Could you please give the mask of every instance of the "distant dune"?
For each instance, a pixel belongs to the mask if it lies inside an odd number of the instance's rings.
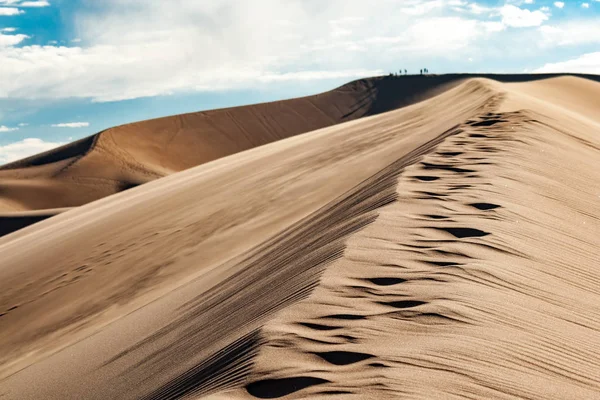
[[[0,398],[5,399],[344,399],[595,399],[600,391],[600,106],[600,78],[576,76],[490,76],[483,78],[454,75],[363,80],[316,97],[167,118],[119,127],[49,153],[11,164],[1,171],[5,211],[27,217],[49,213],[55,216],[0,238]]]
[[[0,236],[38,220],[29,216],[19,216],[19,212],[36,210],[48,216],[53,215],[51,209],[76,207],[167,175],[252,148],[307,132],[368,116],[376,115],[423,101],[448,89],[473,76],[457,74],[451,75],[384,77],[359,80],[322,94],[289,100],[180,115],[139,122],[116,127],[48,152],[8,164],[0,167]],[[553,75],[481,75],[507,82],[514,82],[551,77]],[[594,76],[586,77],[590,79],[598,79]]]

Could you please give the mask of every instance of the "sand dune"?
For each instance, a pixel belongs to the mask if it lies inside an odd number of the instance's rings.
[[[352,82],[334,90],[317,95],[276,102],[187,114],[134,123],[113,128],[54,150],[0,167],[0,212],[8,213],[79,206],[167,175],[220,158],[272,142],[347,121],[396,109],[430,97],[459,82],[460,78],[437,78],[409,77],[402,79],[371,78]],[[15,214],[10,216],[15,226],[24,225],[30,220]]]
[[[449,75],[382,77],[359,80],[322,94],[283,101],[187,114],[134,123],[113,128],[54,150],[0,167],[0,224],[17,228],[38,221],[20,216],[18,212],[74,207],[135,187],[161,177],[252,148],[307,132],[368,116],[376,115],[410,105],[427,99],[461,83],[473,75]],[[480,75],[504,82],[519,82],[550,77],[554,75]],[[5,227],[0,234],[12,231]],[[44,215],[52,215],[51,211],[43,211]],[[595,76],[584,76],[589,79],[599,79]]]
[[[504,78],[510,84],[488,79],[464,79],[433,98],[393,111],[328,127],[234,154],[68,211],[0,239],[0,397],[11,399],[200,398],[221,399],[283,398],[366,399],[495,398],[499,399],[600,398],[600,283],[598,276],[600,249],[600,117],[593,101],[600,95],[600,83],[572,76],[528,81],[523,77]]]

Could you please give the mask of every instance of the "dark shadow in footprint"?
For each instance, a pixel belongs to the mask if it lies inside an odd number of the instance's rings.
[[[436,154],[442,155],[440,156],[451,157],[458,156],[463,154],[463,152],[439,152]]]
[[[468,169],[467,169],[449,166],[448,165],[438,164],[427,163],[423,162],[422,164],[425,170],[442,170],[454,172],[459,173],[471,173],[476,171]]]
[[[436,176],[415,176],[416,179],[420,181],[426,181],[426,182],[439,180],[440,178]]]
[[[336,315],[332,315],[321,317],[323,319],[331,319],[350,320],[363,320],[367,318],[367,317],[362,315],[348,314],[334,314]]]
[[[444,231],[449,233],[458,238],[479,237],[483,237],[491,234],[477,229],[471,228],[435,228],[435,229]]]
[[[313,353],[328,362],[335,365],[347,365],[356,363],[374,357],[374,356],[370,354],[354,352],[342,351],[330,351],[332,352]]]
[[[333,390],[329,391],[324,391],[317,393],[320,395],[340,395],[349,394],[353,394],[353,392],[347,391],[336,390]]]
[[[490,210],[495,209],[501,207],[501,206],[495,204],[489,203],[473,203],[469,205],[480,210]]]
[[[495,125],[495,124],[507,122],[507,121],[499,119],[487,119],[489,120],[485,120],[477,122],[470,124],[471,126],[476,127],[487,127]]]
[[[298,325],[304,326],[311,329],[324,331],[331,330],[335,330],[340,328],[335,326],[330,326],[318,324],[308,323],[298,323]]]
[[[312,377],[291,377],[293,378],[274,379],[270,379],[253,382],[245,386],[249,394],[255,397],[265,399],[279,398],[309,387],[331,382],[324,379]]]
[[[402,309],[416,307],[427,303],[422,301],[410,300],[403,300],[405,301],[384,302],[380,302],[379,304],[390,306],[396,308]]]
[[[383,286],[390,286],[406,282],[406,280],[405,279],[397,278],[388,278],[382,277],[384,278],[378,278],[366,279],[370,282],[376,285]]]
[[[425,261],[425,263],[436,266],[445,267],[450,266],[454,266],[463,265],[460,263],[454,262],[450,262],[432,261]]]
[[[351,343],[357,343],[358,341],[359,340],[355,337],[348,335],[337,335],[333,337],[335,337],[346,341],[347,341]]]
[[[437,220],[447,219],[450,217],[439,215],[424,215],[424,217]]]

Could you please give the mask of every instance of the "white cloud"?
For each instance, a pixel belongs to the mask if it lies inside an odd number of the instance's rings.
[[[548,15],[540,10],[533,11],[526,9],[522,9],[514,5],[506,4],[499,10],[502,17],[502,22],[509,27],[533,27],[542,25],[544,21],[548,20]]]
[[[6,145],[0,147],[0,164],[6,163],[25,158],[38,153],[43,152],[62,145],[62,143],[48,142],[38,138],[26,138],[24,140]]]
[[[536,1],[532,0],[525,0],[524,3],[527,4],[532,4]]]
[[[545,73],[572,72],[577,73],[600,74],[600,52],[591,53],[585,54],[577,58],[561,62],[553,63],[549,63],[538,69],[534,72]]]
[[[436,9],[442,8],[445,4],[445,2],[441,0],[432,0],[423,2],[419,1],[412,1],[410,5],[406,7],[401,8],[401,12],[410,15],[423,15],[431,12]]]
[[[78,37],[65,46],[60,44],[23,46],[25,38],[10,34],[0,40],[7,43],[0,50],[0,99],[25,99],[90,98],[95,101],[111,101],[188,92],[259,88],[267,83],[327,79],[354,79],[401,67],[416,68],[410,64],[430,63],[434,60],[464,60],[476,53],[482,54],[477,60],[489,60],[499,56],[498,48],[506,48],[506,42],[522,33],[510,28],[536,27],[548,20],[549,15],[541,10],[530,10],[518,7],[525,0],[516,0],[499,8],[468,0],[378,0],[373,7],[365,7],[364,0],[261,0],[261,6],[242,0],[214,0],[201,2],[196,0],[102,0],[93,9],[83,8],[75,13],[73,31]],[[530,29],[525,34],[531,46],[536,46],[543,33]],[[18,8],[24,1],[0,0],[0,4]],[[517,45],[501,54],[520,51]]]
[[[554,6],[560,9],[562,9],[565,5],[565,3],[561,1],[556,1],[552,4],[554,4]]]
[[[0,98],[44,99],[73,97],[90,98],[96,101],[110,101],[186,92],[260,87],[265,82],[314,79],[360,78],[393,66],[402,52],[416,52],[415,57],[457,58],[466,54],[455,54],[458,49],[465,50],[477,40],[504,28],[499,23],[483,22],[468,18],[422,15],[422,10],[438,11],[451,6],[469,7],[473,3],[460,0],[434,0],[380,1],[377,7],[364,7],[364,0],[332,0],[325,2],[314,0],[262,0],[261,7],[239,0],[214,0],[208,3],[189,0],[154,1],[144,0],[104,0],[89,14],[82,10],[76,15],[74,30],[83,45],[76,41],[67,46],[58,45],[10,47],[0,50]]]
[[[22,14],[25,12],[17,8],[11,7],[3,7],[1,8],[0,9],[0,16],[12,16]]]
[[[19,123],[18,126],[21,127],[25,127],[29,125],[28,123]]]
[[[21,3],[18,4],[19,7],[45,7],[50,6],[50,3],[48,1],[42,0],[39,0],[35,1],[25,1]]]
[[[60,128],[78,128],[87,127],[90,125],[89,122],[71,122],[67,123],[62,123],[54,124],[50,125],[53,127]]]
[[[10,132],[18,130],[20,128],[12,128],[2,125],[0,125],[0,132]]]
[[[589,3],[582,3],[581,6],[583,8],[587,8],[585,9],[589,8],[590,4],[589,6]]]
[[[0,0],[0,6],[4,6],[25,7],[45,7],[50,6],[50,5],[49,1],[45,0]]]
[[[0,32],[15,32],[17,29],[13,27],[6,27],[8,28],[4,28],[0,29]]]
[[[589,44],[600,44],[600,18],[585,20],[569,21],[554,25],[546,25],[539,28],[542,38],[541,45],[545,47],[566,46]]]
[[[0,34],[0,48],[4,47],[13,46],[20,43],[24,40],[28,38],[28,36],[26,35],[21,34],[13,35],[5,35],[1,33]]]

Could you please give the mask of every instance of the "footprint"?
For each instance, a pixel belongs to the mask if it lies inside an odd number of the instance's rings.
[[[269,379],[253,382],[246,385],[246,389],[249,394],[257,398],[266,399],[279,398],[309,387],[331,382],[324,379],[313,377],[291,377],[293,378]]]
[[[367,281],[379,286],[390,286],[406,282],[406,280],[404,279],[398,278],[385,277],[381,278],[375,278],[367,279]]]
[[[379,304],[390,306],[396,308],[403,309],[416,307],[422,305],[427,304],[426,302],[414,300],[402,300],[404,301],[384,302],[380,302]]]
[[[344,351],[329,351],[331,352],[313,353],[328,362],[335,365],[347,365],[359,362],[374,357],[374,356],[370,354],[354,352]]]
[[[426,182],[439,180],[440,178],[436,176],[415,176],[416,179],[420,181],[424,181]]]
[[[340,327],[317,324],[311,323],[298,323],[298,325],[304,326],[311,329],[324,331],[340,329]]]
[[[489,203],[473,203],[469,205],[480,210],[490,210],[502,207],[500,206],[495,204]]]
[[[331,315],[322,317],[320,318],[327,319],[331,319],[350,320],[363,320],[367,318],[366,316],[353,314],[334,314],[336,315]]]
[[[434,229],[445,231],[458,238],[479,237],[483,237],[491,234],[477,229],[471,228],[436,228]]]

